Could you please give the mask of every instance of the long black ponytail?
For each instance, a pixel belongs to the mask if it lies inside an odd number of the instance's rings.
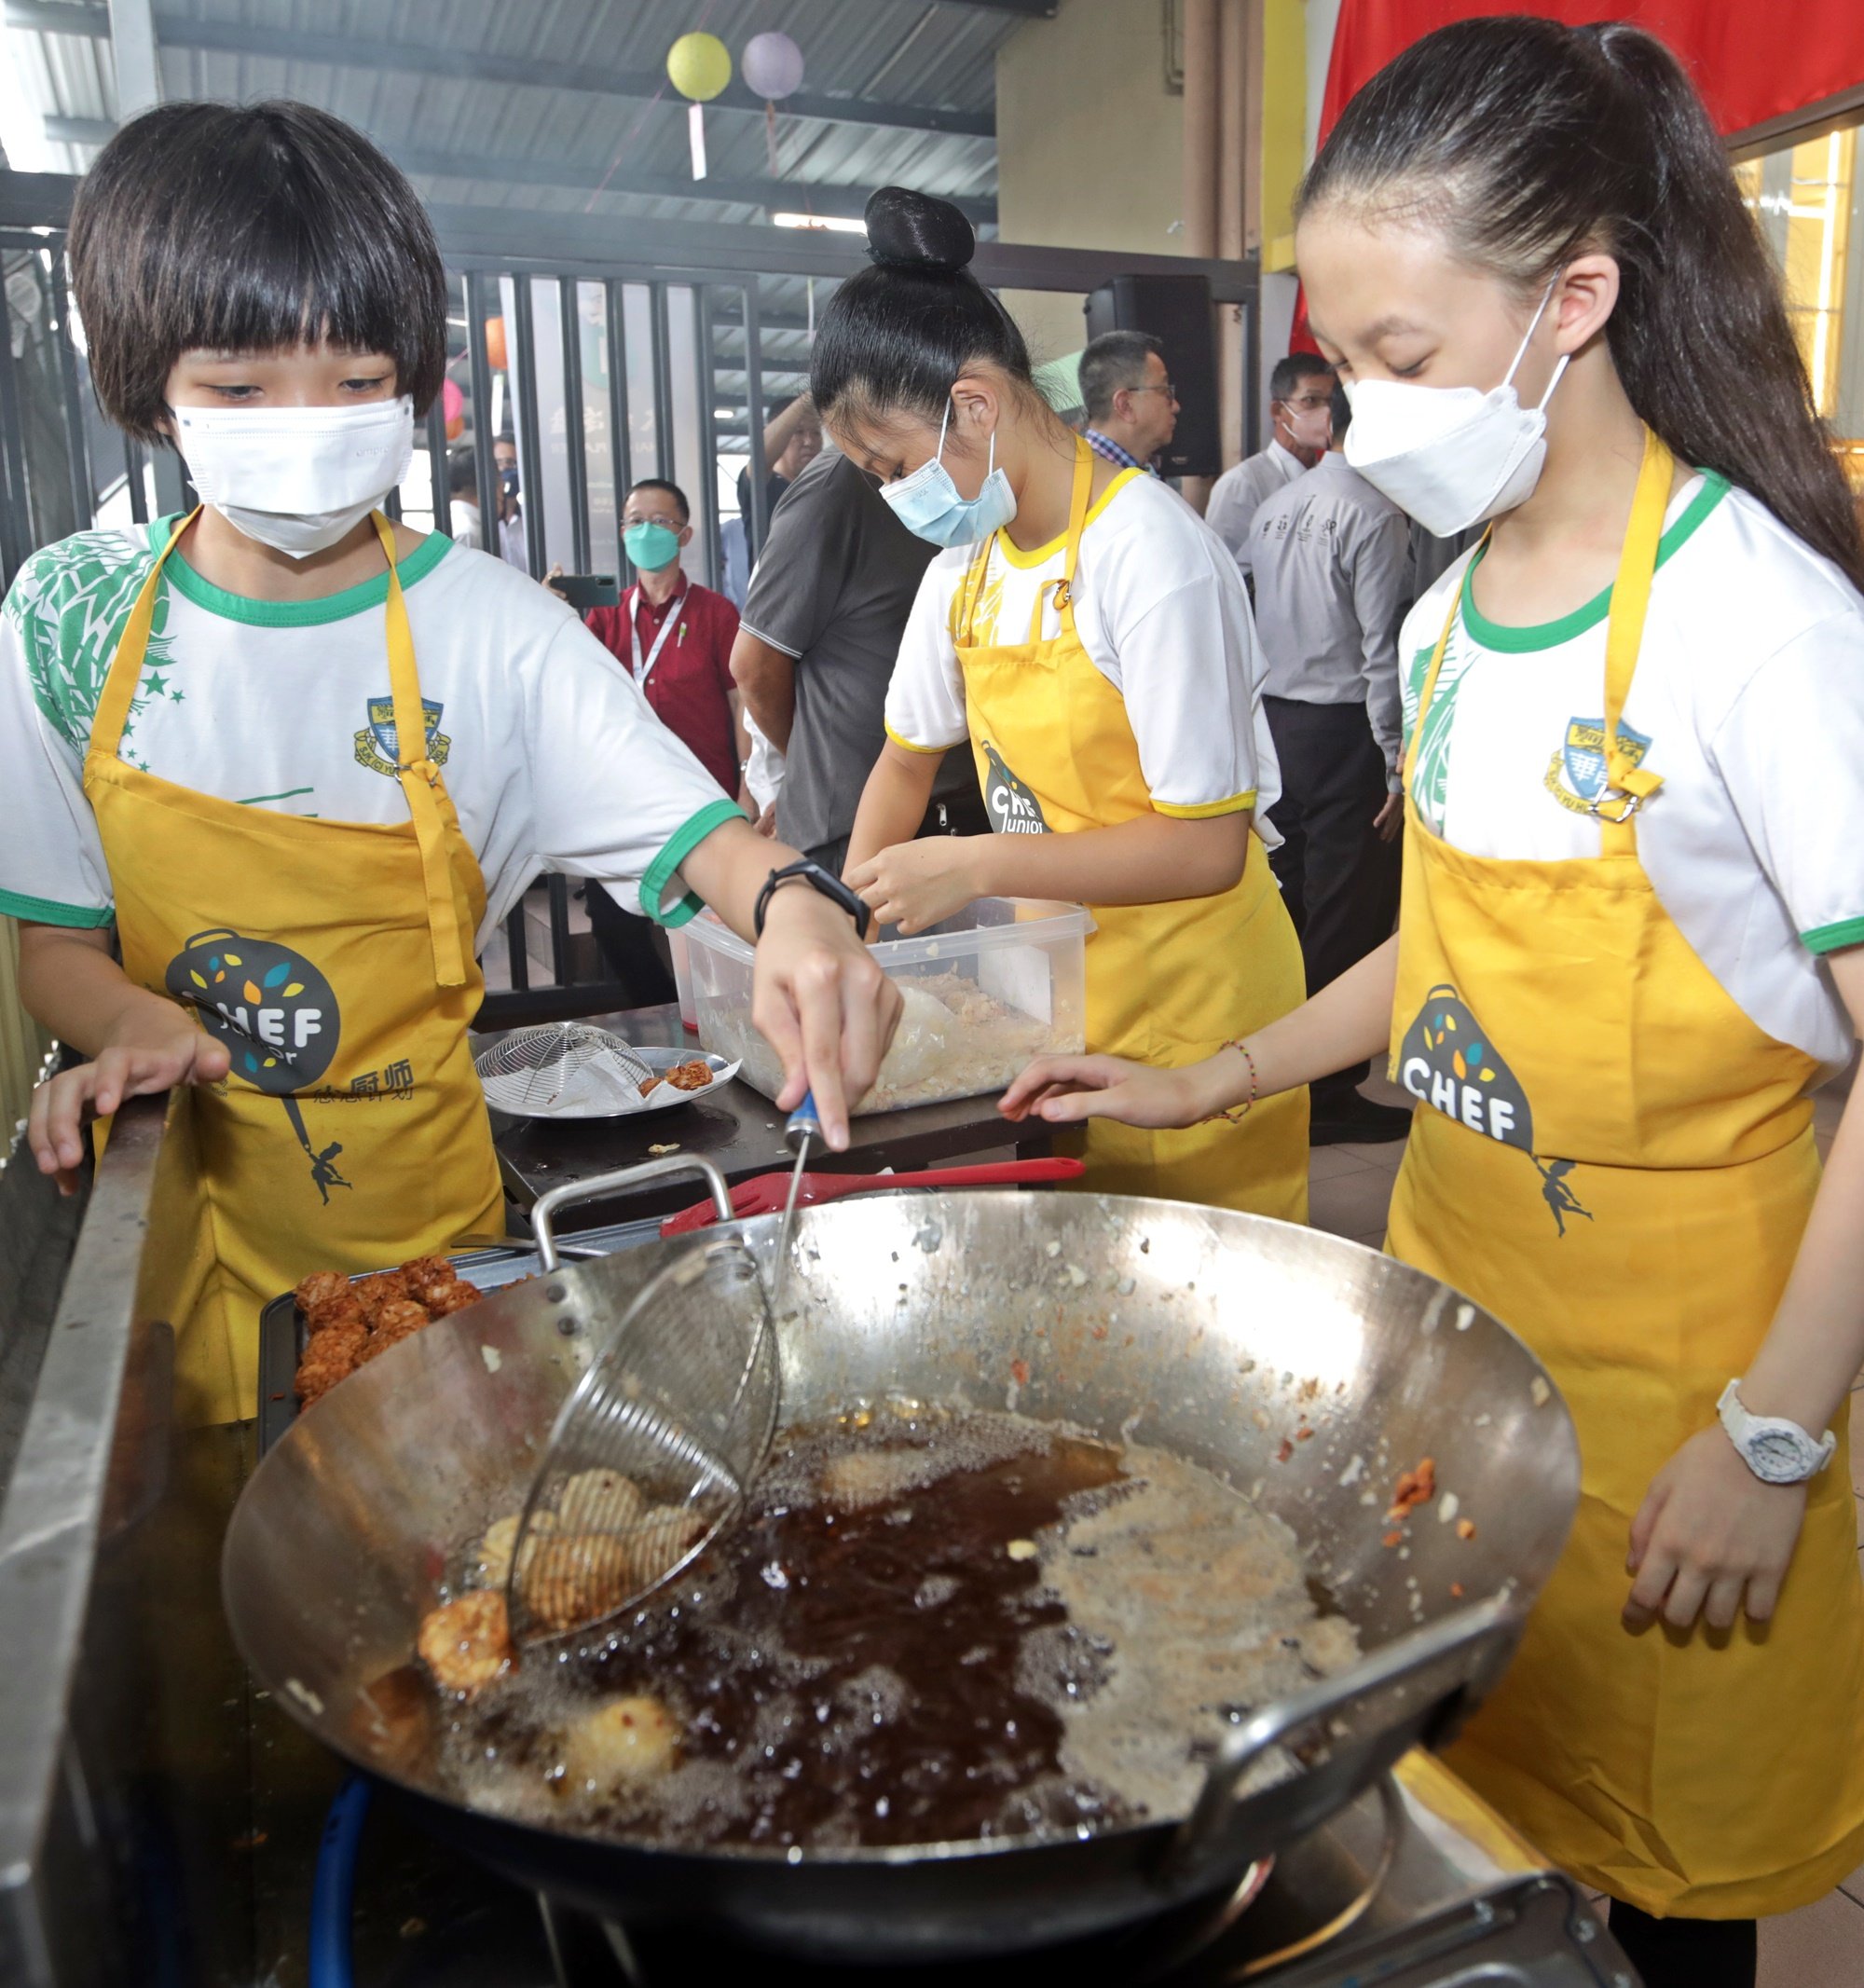
[[[1574,28],[1539,18],[1501,17],[1466,21],[1434,32],[1402,52],[1352,98],[1301,186],[1296,215],[1336,202],[1365,214],[1404,213],[1440,225],[1458,257],[1510,280],[1525,299],[1539,295],[1562,263],[1588,248],[1613,254],[1621,270],[1621,295],[1608,325],[1609,347],[1632,406],[1682,461],[1719,471],[1757,497],[1804,541],[1864,588],[1864,537],[1814,400],[1775,266],[1701,101],[1674,56],[1652,36],[1618,21]]]

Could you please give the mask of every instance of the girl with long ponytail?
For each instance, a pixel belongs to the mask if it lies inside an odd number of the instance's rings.
[[[1847,1392],[1864,1362],[1864,1104],[1850,1103],[1821,1175],[1809,1093],[1850,1057],[1864,1003],[1864,551],[1767,255],[1699,100],[1662,44],[1635,29],[1506,17],[1448,26],[1403,52],[1350,103],[1302,187],[1295,242],[1315,334],[1354,398],[1348,461],[1438,534],[1491,528],[1414,609],[1400,641],[1407,730],[1405,896],[1396,938],[1297,1010],[1192,1067],[1158,1072],[1107,1057],[1046,1059],[1011,1088],[1008,1115],[1170,1126],[1255,1103],[1386,1049],[1417,1112],[1391,1207],[1388,1247],[1492,1307],[1547,1363],[1575,1416],[1584,1474],[1575,1531],[1511,1670],[1452,1758],[1546,1855],[1610,1896],[1612,1928],[1652,1988],[1753,1988],[1757,1917],[1811,1902],[1864,1860],[1864,1611],[1845,1441]]]

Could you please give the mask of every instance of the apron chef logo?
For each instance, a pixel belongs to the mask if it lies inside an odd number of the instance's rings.
[[[310,1162],[312,1180],[327,1206],[331,1186],[349,1187],[335,1163],[343,1147],[336,1142],[319,1152],[308,1135],[295,1093],[314,1084],[334,1059],[340,1036],[340,1015],[331,984],[321,971],[288,947],[221,928],[195,935],[166,969],[164,983],[169,995],[195,1010],[206,1031],[229,1049],[232,1075],[281,1102],[295,1133]]]
[[[397,777],[401,757],[391,695],[367,699],[368,726],[354,734],[355,759],[360,765],[387,776]],[[445,764],[450,751],[450,738],[438,731],[444,706],[440,702],[422,699],[427,757],[437,766]]]
[[[1040,834],[1048,832],[1048,826],[1035,794],[1009,770],[995,747],[986,740],[983,747],[989,767],[984,796],[993,830],[1008,834]]]
[[[1451,985],[1433,987],[1400,1046],[1397,1079],[1410,1095],[1471,1131],[1526,1152],[1542,1176],[1542,1193],[1563,1238],[1569,1213],[1592,1220],[1566,1181],[1576,1162],[1557,1159],[1543,1164],[1534,1153],[1531,1107],[1518,1081]]]
[[[1603,720],[1569,719],[1562,747],[1552,756],[1544,778],[1545,788],[1561,805],[1573,812],[1585,814],[1603,789],[1606,775],[1605,732]],[[1618,743],[1634,768],[1641,763],[1652,741],[1621,723],[1618,730]]]

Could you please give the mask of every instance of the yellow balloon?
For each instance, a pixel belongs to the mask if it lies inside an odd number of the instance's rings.
[[[680,94],[695,102],[706,102],[718,96],[732,80],[732,61],[727,46],[717,36],[704,32],[691,32],[678,38],[669,50],[666,66],[669,78]]]

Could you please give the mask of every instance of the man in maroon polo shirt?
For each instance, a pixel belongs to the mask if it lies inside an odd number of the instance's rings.
[[[615,607],[590,610],[584,623],[632,675],[660,720],[683,741],[728,795],[743,802],[742,768],[749,750],[729,664],[740,617],[724,595],[690,582],[679,564],[681,549],[692,539],[689,503],[679,487],[665,480],[645,478],[628,490],[620,524],[623,545],[638,576]],[[674,999],[674,988],[651,923],[621,910],[599,885],[585,890],[593,927],[612,972],[629,986],[636,1004]]]

